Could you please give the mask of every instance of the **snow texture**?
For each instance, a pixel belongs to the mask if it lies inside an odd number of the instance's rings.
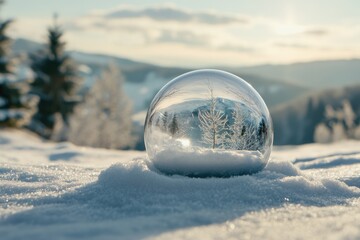
[[[52,239],[142,239],[276,239],[356,239],[360,238],[360,142],[350,141],[329,145],[314,144],[295,147],[281,147],[274,150],[271,159],[263,171],[256,174],[227,178],[195,178],[162,175],[155,171],[146,159],[144,152],[116,151],[77,147],[69,143],[45,143],[31,135],[18,131],[0,130],[0,235],[2,240],[13,239]]]

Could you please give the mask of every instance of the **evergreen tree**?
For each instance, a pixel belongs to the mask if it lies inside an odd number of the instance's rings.
[[[14,71],[14,65],[12,59],[10,59],[11,43],[12,42],[10,37],[6,35],[6,32],[9,26],[11,25],[12,21],[12,20],[7,19],[9,20],[1,21],[0,24],[0,59],[1,57],[0,64],[0,72],[3,73],[13,73]]]
[[[170,124],[169,129],[171,136],[175,136],[179,131],[179,128],[176,114],[175,113]]]
[[[267,136],[267,126],[266,126],[264,118],[261,118],[261,121],[259,122],[258,131],[257,129],[258,144],[258,148],[264,147],[263,146],[265,142],[265,140]]]
[[[259,147],[258,140],[258,127],[256,123],[255,118],[248,110],[237,108],[232,114],[233,123],[230,125],[226,141],[229,147],[233,149],[242,150],[255,150]]]
[[[165,111],[161,116],[163,129],[166,131],[167,130],[168,118],[168,112]]]
[[[56,16],[55,18],[53,26],[48,28],[48,43],[45,51],[32,57],[33,62],[32,67],[36,75],[35,81],[33,85],[33,92],[37,94],[40,98],[38,106],[38,111],[35,116],[35,120],[45,128],[39,133],[46,137],[50,137],[56,123],[56,114],[60,114],[62,120],[67,127],[69,123],[69,116],[73,111],[76,104],[79,103],[79,98],[76,93],[76,87],[79,83],[81,79],[79,78],[76,66],[70,57],[64,52],[65,42],[62,40],[63,32],[61,28],[56,22]]]
[[[0,20],[0,126],[11,127],[19,127],[27,124],[30,120],[33,113],[37,102],[37,98],[29,94],[29,84],[32,79],[28,76],[19,76],[18,71],[20,67],[16,65],[14,59],[10,56],[11,50],[11,38],[5,34],[12,21],[13,20]],[[4,2],[0,1],[0,6]]]
[[[223,147],[226,141],[225,136],[226,129],[226,125],[228,121],[226,114],[216,109],[216,104],[217,106],[216,99],[213,93],[213,89],[211,85],[209,85],[209,90],[210,96],[209,100],[210,104],[208,109],[199,112],[198,117],[200,124],[200,128],[202,132],[202,138],[203,142],[210,145],[214,149]]]
[[[237,109],[232,112],[232,115],[233,123],[230,125],[227,139],[228,145],[231,148],[241,150],[244,148],[245,144],[243,136],[245,133],[244,117],[241,114],[241,109]]]

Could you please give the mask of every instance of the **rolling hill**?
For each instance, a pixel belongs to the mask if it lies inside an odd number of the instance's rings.
[[[349,59],[345,60],[334,60],[318,61],[280,65],[264,65],[233,69],[248,74],[255,74],[259,76],[264,76],[268,78],[281,79],[286,80],[286,82],[293,83],[312,89],[325,89],[337,87],[341,87],[350,85],[360,83],[360,59]]]

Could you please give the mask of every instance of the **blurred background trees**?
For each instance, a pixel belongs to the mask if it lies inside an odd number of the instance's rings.
[[[7,30],[13,21],[0,19],[0,126],[15,127],[20,127],[28,123],[35,111],[37,100],[37,98],[29,93],[30,88],[29,83],[33,80],[31,74],[30,76],[24,67],[17,64],[17,60],[11,55],[11,46],[12,40],[7,34]],[[0,1],[0,9],[2,5],[4,1]]]
[[[125,94],[123,87],[124,80],[117,66],[107,64],[100,71],[101,75],[91,87],[85,87],[79,69],[80,65],[75,62],[65,50],[64,32],[58,22],[55,15],[53,25],[47,29],[47,42],[35,51],[26,52],[25,57],[17,58],[11,55],[11,39],[6,33],[13,21],[0,19],[0,127],[20,127],[24,126],[45,138],[60,141],[68,140],[80,145],[107,148],[132,148],[135,143],[132,128],[132,105],[130,100]],[[5,2],[0,1],[0,6]]]
[[[99,78],[94,84],[90,91],[85,98],[85,102],[78,106],[76,113],[71,117],[71,121],[69,135],[69,140],[74,143],[80,145],[104,148],[114,148],[118,149],[131,148],[135,145],[135,139],[132,135],[132,107],[131,100],[125,94],[123,88],[123,77],[120,72],[114,64],[110,64],[103,72]]]
[[[38,110],[34,117],[37,126],[36,129],[43,137],[50,138],[56,123],[56,114],[60,115],[65,127],[69,125],[69,115],[73,112],[75,105],[80,102],[80,97],[78,96],[76,87],[80,85],[81,78],[80,78],[77,70],[77,66],[71,58],[64,52],[65,43],[62,38],[64,36],[61,27],[57,24],[55,16],[53,26],[49,27],[47,43],[44,51],[32,56],[32,68],[35,74],[35,80],[32,85],[34,93],[39,96],[40,100],[38,106]]]

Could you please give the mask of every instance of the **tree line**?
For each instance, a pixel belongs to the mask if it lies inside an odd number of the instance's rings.
[[[268,134],[268,128],[263,117],[261,117],[259,122],[250,112],[237,108],[231,114],[232,121],[231,122],[227,114],[216,109],[216,97],[215,99],[211,93],[209,108],[199,111],[198,117],[202,134],[202,142],[214,149],[224,149],[262,151]]]
[[[201,142],[206,146],[213,149],[224,149],[243,150],[262,151],[269,133],[269,129],[263,116],[258,117],[245,107],[241,108],[238,106],[234,109],[228,112],[219,110],[217,105],[218,100],[214,95],[212,86],[209,84],[209,98],[206,100],[207,104],[203,108],[196,110],[196,114],[192,113],[192,118],[197,120],[192,124],[198,124],[201,134]],[[183,119],[179,118],[180,113],[168,113],[168,111],[164,111],[159,114],[154,124],[154,125],[174,138],[180,138],[189,136],[190,132],[189,127],[183,124]]]

